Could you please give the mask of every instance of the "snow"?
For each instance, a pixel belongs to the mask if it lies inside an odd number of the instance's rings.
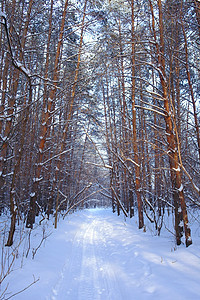
[[[178,166],[177,168],[173,168],[174,171],[179,172],[180,172],[180,167]]]
[[[3,141],[4,142],[7,140],[7,136],[3,137],[2,135],[1,138]]]
[[[52,300],[137,300],[156,299],[169,300],[174,299],[178,300],[191,299],[195,300],[200,299],[200,245],[199,236],[193,236],[193,245],[187,248],[183,245],[176,247],[174,243],[174,237],[165,229],[160,237],[155,236],[153,230],[148,227],[146,232],[137,229],[136,219],[126,219],[113,214],[110,209],[89,209],[76,212],[67,216],[64,220],[60,220],[57,230],[53,229],[49,223],[37,227],[31,234],[31,247],[27,258],[25,258],[25,241],[16,261],[14,269],[3,282],[0,293],[9,284],[5,298],[28,286],[34,279],[38,281],[22,293],[14,296],[14,300],[33,300],[37,299]],[[49,237],[38,247],[44,235]],[[28,233],[26,242],[28,246]]]
[[[6,14],[4,12],[0,11],[0,17],[6,18]]]
[[[31,73],[29,69],[28,71],[28,69],[24,67],[22,63],[18,61],[16,61],[14,62],[17,67],[28,77],[31,77]]]
[[[184,191],[183,190],[183,186],[182,183],[178,190],[180,192]]]
[[[43,177],[38,178],[38,177],[34,178],[33,177],[33,182],[38,182],[44,179],[43,178]]]

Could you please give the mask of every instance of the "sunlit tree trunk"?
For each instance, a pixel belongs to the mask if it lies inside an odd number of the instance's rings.
[[[15,99],[16,97],[18,85],[18,80],[21,73],[25,74],[29,87],[29,100],[27,106],[29,111],[29,106],[32,101],[32,91],[31,76],[28,70],[21,65],[21,61],[23,61],[23,52],[25,45],[25,38],[27,34],[28,30],[28,26],[30,21],[30,17],[33,1],[30,1],[28,8],[27,17],[24,27],[21,42],[21,46],[20,53],[19,57],[20,61],[16,60],[17,58],[15,57],[12,45],[8,31],[8,26],[6,17],[4,17],[4,24],[8,46],[9,52],[14,70],[14,77],[13,84],[12,97],[9,101],[9,107],[8,112],[10,115],[6,122],[5,128],[6,140],[8,137],[8,135],[11,129],[14,110]],[[24,122],[24,126],[22,130],[22,136],[21,147],[19,151],[20,153],[14,168],[10,192],[10,204],[11,222],[9,234],[6,246],[11,246],[13,243],[13,237],[15,230],[15,226],[17,210],[17,205],[15,199],[15,193],[16,195],[15,187],[15,183],[17,174],[19,170],[23,151],[24,142],[25,138],[26,124],[28,118],[28,114],[26,106],[26,102],[25,100],[24,110],[24,114],[25,114],[23,122]],[[7,145],[7,141],[3,144],[1,156],[4,157],[3,154],[6,155]]]
[[[170,101],[167,88],[165,65],[164,39],[163,22],[162,5],[161,0],[157,0],[159,15],[159,29],[160,41],[160,45],[159,49],[156,39],[155,40],[157,47],[157,53],[160,72],[159,70],[159,74],[163,92],[164,106],[166,113],[165,121],[166,125],[166,131],[168,146],[168,151],[169,159],[171,174],[172,185],[174,198],[174,202],[180,206],[182,213],[183,220],[185,233],[186,246],[192,245],[191,233],[190,228],[188,223],[188,219],[186,205],[183,190],[183,186],[181,176],[181,171],[179,165],[179,160],[177,151],[176,140],[174,133],[173,123],[171,118]],[[177,244],[181,244],[181,231],[180,233],[181,224],[179,223],[177,229],[176,227],[176,232]],[[152,20],[154,19],[153,8],[150,0],[152,15]],[[154,25],[154,37],[156,36]]]
[[[137,123],[136,118],[135,97],[135,38],[134,17],[135,19],[134,12],[134,0],[131,0],[131,4],[132,14],[131,18],[132,22],[131,33],[131,41],[132,51],[131,55],[132,61],[132,120],[133,140],[133,149],[134,153],[135,169],[135,178],[136,192],[138,209],[139,225],[139,229],[143,228],[144,224],[143,213],[143,205],[141,195],[140,169],[140,165],[138,153],[137,136],[137,131],[136,127]]]
[[[67,10],[68,4],[68,0],[66,0],[62,16],[61,25],[59,35],[54,66],[54,73],[53,78],[54,86],[50,91],[49,97],[47,105],[47,109],[42,122],[40,132],[40,138],[39,149],[37,167],[33,185],[33,190],[30,196],[30,208],[28,213],[26,225],[28,228],[32,228],[35,221],[35,216],[36,202],[39,182],[41,178],[40,177],[42,166],[43,155],[44,149],[46,142],[47,132],[49,123],[49,119],[51,114],[51,110],[56,93],[59,67],[59,62],[61,50],[62,45],[63,41],[64,28]]]

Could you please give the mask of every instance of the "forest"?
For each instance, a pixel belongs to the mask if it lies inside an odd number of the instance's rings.
[[[154,224],[157,235],[161,234],[164,216],[172,216],[175,240],[177,245],[183,243],[188,247],[193,243],[188,212],[192,209],[198,214],[200,203],[200,21],[200,0],[194,0],[65,0],[2,0],[0,10],[0,210],[1,234],[5,243],[2,247],[10,247],[14,244],[16,230],[22,222],[26,228],[34,229],[36,216],[40,216],[40,223],[53,217],[55,229],[59,219],[76,210],[96,206],[111,207],[114,212],[136,219],[139,229],[144,229],[146,221]]]

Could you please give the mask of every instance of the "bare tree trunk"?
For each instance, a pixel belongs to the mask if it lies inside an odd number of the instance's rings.
[[[200,1],[198,0],[193,0],[195,7],[196,17],[198,25],[199,37],[200,39]]]
[[[196,132],[197,144],[198,148],[199,160],[200,162],[200,136],[199,123],[197,114],[197,110],[196,106],[194,93],[192,84],[190,72],[189,67],[188,51],[187,38],[182,18],[182,11],[181,13],[181,24],[184,38],[185,48],[185,64],[187,75],[188,83],[191,96],[193,108],[194,119]],[[199,8],[200,10],[200,4],[198,1]],[[199,14],[200,16],[200,12],[199,10]],[[200,18],[199,21],[200,23]],[[199,25],[200,27],[200,24]]]
[[[188,219],[186,205],[184,197],[181,175],[177,150],[176,141],[173,131],[173,125],[171,117],[170,102],[168,94],[166,79],[165,66],[164,43],[163,22],[162,9],[162,5],[161,0],[157,0],[158,4],[159,12],[159,20],[160,42],[160,52],[158,52],[158,57],[160,65],[159,67],[160,71],[160,78],[163,91],[164,107],[166,111],[166,115],[165,119],[166,127],[167,140],[168,144],[168,149],[170,165],[173,191],[175,203],[180,203],[180,207],[181,207],[184,225],[185,234],[186,246],[192,245],[191,233],[190,228],[188,223]],[[181,234],[177,232],[177,243],[180,244]],[[181,226],[180,222],[179,224],[180,228]]]
[[[19,170],[20,166],[21,159],[23,151],[24,142],[25,138],[26,124],[28,117],[29,113],[29,106],[32,101],[32,89],[31,76],[28,71],[19,64],[13,54],[13,51],[11,43],[8,32],[7,20],[4,16],[4,25],[8,44],[9,52],[11,57],[12,63],[15,68],[15,73],[18,79],[14,81],[13,90],[13,98],[10,103],[9,113],[12,115],[14,110],[15,97],[17,92],[18,81],[20,73],[23,73],[26,77],[28,82],[29,88],[29,99],[27,109],[26,106],[26,100],[25,103],[24,118],[22,132],[22,137],[21,150],[17,161],[14,168],[10,193],[10,204],[11,220],[11,224],[8,239],[6,246],[11,246],[13,243],[13,237],[15,230],[15,226],[17,210],[17,205],[15,199],[15,182],[18,170]],[[27,33],[33,1],[30,1],[28,9],[27,18],[22,36],[20,58],[20,63],[23,59],[23,51],[25,44],[25,37]],[[6,127],[5,131],[8,136],[12,123],[12,116],[6,123]],[[3,152],[8,147],[4,143]]]
[[[30,78],[28,83],[29,87],[29,99],[28,103],[27,108],[25,107],[24,113],[22,119],[23,120],[22,127],[22,136],[20,146],[19,156],[14,168],[14,172],[13,173],[11,186],[10,193],[10,206],[11,218],[11,222],[9,234],[6,246],[11,246],[13,243],[13,238],[15,230],[16,217],[17,213],[18,206],[15,198],[16,194],[15,187],[16,178],[20,168],[20,165],[22,157],[25,139],[26,129],[27,122],[29,118],[29,108],[32,101],[32,87]]]
[[[134,153],[135,169],[135,178],[136,192],[138,209],[139,225],[139,229],[143,228],[144,224],[143,211],[143,205],[141,196],[140,167],[139,157],[138,152],[137,139],[136,118],[135,97],[135,37],[134,18],[135,18],[134,13],[134,0],[131,0],[132,16],[132,22],[131,39],[132,45],[131,43],[132,49],[131,57],[132,59],[132,120],[133,140],[133,149]]]
[[[118,24],[119,30],[119,50],[120,54],[119,63],[119,67],[121,76],[120,81],[121,81],[122,103],[122,112],[121,110],[122,116],[122,146],[121,150],[122,150],[124,156],[127,157],[128,155],[128,145],[129,141],[128,140],[128,134],[127,113],[126,93],[125,84],[125,78],[124,61],[123,57],[124,53],[123,48],[122,34],[121,21],[119,16],[119,26]],[[121,186],[122,194],[122,199],[126,208],[128,213],[129,207],[129,202],[128,189],[129,191],[128,184],[128,176],[127,171],[125,167],[123,167],[123,171],[121,175],[122,177],[122,182]]]
[[[65,142],[69,127],[73,114],[73,108],[75,97],[76,87],[78,79],[79,70],[81,57],[83,41],[83,37],[85,21],[86,11],[87,4],[87,0],[85,0],[84,8],[83,12],[83,16],[81,26],[81,33],[80,38],[78,55],[76,68],[75,73],[74,81],[72,86],[71,97],[70,101],[69,110],[65,126],[64,126],[62,138],[60,148],[60,153],[62,153],[64,148]],[[56,205],[55,224],[55,228],[57,227],[58,201],[59,194],[60,180],[58,183],[57,197],[56,200]],[[56,170],[57,170],[56,173],[60,170],[60,160],[59,158],[58,162]],[[56,175],[57,178],[57,174]]]
[[[0,133],[4,139],[2,148],[0,154],[0,190],[3,186],[4,182],[3,174],[4,172],[4,163],[6,156],[7,151],[8,143],[7,141],[10,130],[10,128],[11,124],[9,123],[6,122],[4,133],[2,132],[3,124],[4,123],[3,119],[4,118],[0,119]],[[1,103],[0,108],[0,113],[2,116],[4,111],[5,105],[6,94],[6,90],[8,83],[8,79],[9,59],[9,52],[6,53],[5,61],[5,65],[3,71],[2,77],[3,81],[3,87]],[[13,0],[12,3],[12,9],[11,22],[13,22],[14,16],[14,12],[15,8],[16,0]],[[12,34],[13,27],[11,27],[10,30],[10,34]],[[10,114],[11,112],[10,118],[11,120],[12,116],[12,111],[9,111]],[[9,45],[8,48],[9,50]]]
[[[157,0],[158,9],[159,17],[159,27],[160,45],[158,45],[156,34],[154,13],[153,8],[152,1],[150,0],[149,1],[152,18],[152,26],[157,56],[158,61],[159,75],[163,93],[164,106],[166,113],[165,119],[166,129],[166,134],[168,146],[168,151],[167,151],[169,158],[170,169],[173,194],[174,204],[176,208],[175,220],[176,240],[178,245],[181,243],[182,231],[181,219],[183,218],[184,227],[185,233],[186,246],[192,244],[191,234],[188,222],[188,219],[186,205],[184,197],[182,181],[181,176],[181,171],[179,165],[179,158],[177,150],[178,145],[179,141],[176,141],[176,136],[174,132],[172,117],[171,111],[170,104],[174,105],[173,104],[170,98],[167,87],[165,66],[164,33],[163,23],[162,6],[161,0]],[[175,126],[176,129],[176,123]]]
[[[43,155],[44,149],[46,142],[47,133],[51,111],[52,106],[53,102],[55,99],[56,89],[57,91],[58,69],[60,56],[63,40],[64,28],[67,10],[68,4],[68,0],[66,0],[62,16],[61,25],[60,29],[58,42],[57,46],[56,55],[54,66],[54,75],[53,77],[54,87],[51,89],[47,106],[47,110],[44,116],[44,119],[41,125],[41,129],[39,149],[38,160],[35,180],[33,184],[33,192],[31,193],[30,204],[30,208],[28,213],[26,225],[28,228],[32,228],[35,221],[35,211],[38,188],[42,166]],[[51,21],[51,14],[50,16],[50,23]],[[48,61],[48,56],[47,58],[47,63]],[[51,5],[53,5],[52,2]]]

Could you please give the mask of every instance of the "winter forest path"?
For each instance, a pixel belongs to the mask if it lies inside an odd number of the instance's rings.
[[[112,300],[129,299],[134,287],[138,288],[145,279],[150,275],[150,271],[146,265],[139,260],[135,261],[134,270],[130,270],[126,264],[127,256],[133,259],[137,254],[133,249],[129,247],[130,238],[133,238],[123,224],[120,219],[113,224],[109,217],[102,218],[102,214],[97,210],[89,210],[87,216],[85,213],[85,220],[81,225],[74,238],[72,252],[70,256],[65,263],[61,272],[60,277],[52,291],[52,295],[51,299],[77,299],[81,300],[108,299]],[[139,236],[133,239],[137,242]],[[152,288],[149,285],[149,293]],[[146,287],[148,293],[148,283]]]
[[[173,235],[163,229],[161,237],[155,236],[152,229],[148,227],[146,232],[139,230],[136,217],[131,219],[113,214],[111,209],[91,209],[79,211],[67,216],[64,220],[60,219],[57,230],[52,230],[51,226],[46,228],[46,232],[50,229],[51,234],[40,248],[35,257],[24,262],[23,269],[19,268],[12,272],[9,278],[9,285],[13,293],[22,289],[30,283],[33,277],[40,280],[23,292],[15,296],[15,300],[116,300],[182,300],[190,299],[195,300],[200,299],[200,246],[198,236],[197,243],[188,248],[183,245],[174,250],[175,245]],[[40,241],[41,229],[39,228],[34,234],[36,246]]]
[[[96,209],[80,212],[81,218],[78,213],[76,218],[72,217],[70,226],[74,226],[73,236],[70,237],[69,231],[66,231],[66,238],[71,239],[71,248],[70,253],[66,252],[66,260],[62,268],[55,284],[52,289],[51,294],[47,299],[56,300],[60,299],[81,300],[107,300],[158,299],[184,299],[185,295],[182,286],[186,269],[178,270],[177,267],[178,263],[168,247],[165,252],[161,247],[157,245],[157,239],[155,236],[155,245],[152,240],[151,243],[146,235],[139,232],[133,225],[128,224],[109,211]],[[165,256],[168,250],[169,257]],[[197,299],[194,294],[192,299]]]

